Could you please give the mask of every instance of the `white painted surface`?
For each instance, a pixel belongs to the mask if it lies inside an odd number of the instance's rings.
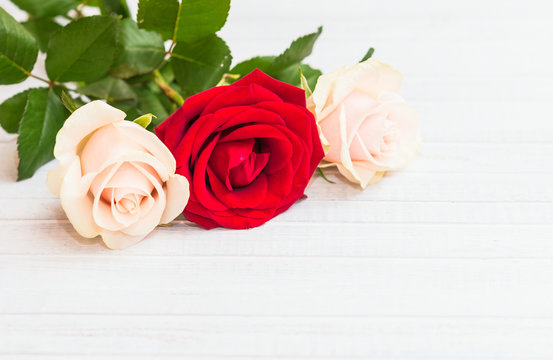
[[[553,65],[551,3],[540,0],[430,0],[408,1],[235,0],[229,21],[222,34],[238,59],[281,51],[294,38],[324,24],[324,31],[309,62],[327,71],[359,60],[368,46],[376,46],[376,57],[402,70],[405,76],[403,95],[419,110],[424,141],[420,154],[406,170],[392,174],[364,192],[342,182],[329,185],[317,177],[307,192],[309,198],[264,226],[250,231],[203,230],[179,220],[171,227],[159,229],[145,241],[125,251],[108,251],[94,240],[79,239],[43,182],[52,162],[29,180],[15,184],[15,140],[2,132],[0,139],[0,357],[8,359],[250,358],[495,359],[553,359]],[[0,87],[0,100],[9,96],[17,87]],[[15,13],[6,0],[0,0],[0,4]],[[30,80],[17,89],[34,84]]]

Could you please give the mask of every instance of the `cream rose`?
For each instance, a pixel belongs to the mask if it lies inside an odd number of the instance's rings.
[[[338,169],[348,180],[360,184],[362,188],[379,180],[386,171],[394,170],[406,164],[417,152],[420,142],[417,114],[397,93],[401,85],[402,77],[398,71],[372,58],[351,67],[342,67],[333,72],[320,76],[312,96],[308,100],[308,107],[315,115],[323,144],[327,146],[327,150],[322,167],[336,165]]]
[[[175,174],[176,163],[171,153],[155,135],[135,123],[125,120],[125,113],[100,101],[94,101],[77,109],[67,120],[57,135],[54,154],[60,163],[60,167],[48,173],[47,184],[51,191],[60,197],[62,206],[68,218],[78,233],[84,237],[90,238],[100,235],[108,248],[121,249],[132,245],[141,240],[159,224],[170,222],[182,212],[189,198],[189,184],[185,177]]]

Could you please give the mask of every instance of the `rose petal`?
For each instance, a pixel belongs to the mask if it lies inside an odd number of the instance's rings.
[[[55,196],[60,197],[60,190],[65,176],[68,170],[69,164],[61,165],[58,168],[48,171],[47,175],[46,182],[48,188]],[[76,156],[74,158],[78,159]],[[69,159],[66,160],[69,161]]]
[[[81,178],[81,168],[79,159],[76,156],[69,166],[66,173],[61,186],[60,197],[61,204],[69,220],[77,232],[83,237],[92,238],[98,235],[100,230],[93,219],[92,212],[92,205],[93,201],[88,190],[93,179],[92,174]]]
[[[295,175],[291,164],[287,164],[277,172],[267,177],[268,181],[268,189],[271,189],[267,193],[264,202],[255,207],[258,209],[264,209],[273,208],[283,202],[283,199],[287,198],[290,194],[294,180]]]
[[[118,222],[113,216],[111,208],[111,201],[109,203],[100,196],[108,182],[118,170],[121,167],[122,163],[115,163],[102,171],[98,177],[99,179],[97,187],[97,191],[94,197],[92,212],[95,223],[101,228],[113,231],[118,231],[125,227],[125,225]]]
[[[347,133],[345,117],[345,110],[342,104],[340,109],[341,113],[340,126],[340,134],[342,143],[341,150],[341,163],[337,163],[338,170],[349,180],[353,182],[359,183],[363,189],[369,184],[372,178],[376,174],[376,170],[373,165],[365,161],[352,161],[349,152],[349,145],[347,141]]]
[[[115,197],[112,197],[110,204],[111,214],[116,222],[126,227],[130,226],[138,220],[140,216],[140,211],[138,210],[139,206],[136,201],[130,200],[125,199],[127,198],[120,199],[120,201],[124,201],[133,202],[137,209],[135,212],[125,212],[120,210],[121,204],[115,202]]]
[[[344,176],[350,181],[359,184],[363,189],[367,187],[372,182],[373,178],[377,175],[377,171],[371,166],[371,164],[364,161],[353,161],[350,166],[351,167],[346,167],[340,164],[337,164],[337,167],[340,173]]]
[[[270,154],[267,164],[263,170],[268,174],[272,174],[278,171],[287,164],[290,163],[297,169],[304,154],[304,144],[299,141],[296,135],[286,128],[282,126],[273,126],[258,124],[246,126],[237,129],[224,136],[220,141],[221,143],[230,142],[255,138],[259,144],[260,152]]]
[[[208,217],[202,216],[193,212],[190,210],[185,209],[183,212],[187,219],[199,225],[205,229],[207,230],[215,228],[220,226],[220,224],[219,224],[212,219]],[[189,205],[187,205],[188,209]],[[196,205],[199,206],[201,205]]]
[[[147,234],[136,236],[131,236],[127,234],[120,232],[114,232],[106,230],[102,230],[101,236],[104,243],[107,247],[113,250],[121,250],[136,244],[145,238]]]
[[[178,175],[172,175],[166,183],[166,204],[164,212],[159,222],[163,224],[173,221],[184,209],[188,202],[190,193],[188,180],[184,176]]]
[[[268,162],[270,157],[270,153],[258,153],[252,152],[249,157],[240,164],[230,169],[229,174],[229,178],[233,188],[249,186],[258,176],[265,168]]]
[[[77,154],[80,142],[97,129],[105,125],[124,120],[126,114],[120,110],[113,107],[101,101],[96,100],[82,106],[73,112],[68,118],[56,136],[56,145],[54,149],[54,156],[61,161],[68,156]]]
[[[289,104],[282,104],[282,106],[266,102],[258,104],[258,106],[276,113],[280,115],[285,121],[288,127],[306,146],[307,153],[313,153],[309,161],[309,172],[313,173],[323,157],[324,153],[318,133],[314,117],[312,113],[305,108]]]
[[[262,173],[250,184],[247,186],[229,191],[217,177],[215,174],[210,174],[210,181],[211,187],[218,200],[222,202],[230,208],[254,208],[264,200],[267,192],[267,179],[266,175]],[[212,171],[208,168],[208,174]]]
[[[145,147],[125,136],[118,129],[122,122],[106,125],[98,129],[88,137],[88,139],[83,147],[80,155],[82,168],[84,173],[101,171],[106,163],[113,163],[118,158],[130,152],[146,152]]]
[[[219,142],[215,147],[208,162],[209,166],[217,176],[221,182],[224,182],[231,191],[232,187],[230,183],[229,174],[230,169],[239,165],[244,161],[249,158],[252,153],[255,142],[253,138],[239,141],[227,142]]]
[[[173,150],[179,143],[187,129],[193,124],[195,119],[213,98],[222,93],[227,91],[229,87],[227,86],[222,86],[218,87],[214,87],[199,94],[187,98],[184,104],[175,112],[171,115],[155,129],[156,134],[170,150]]]
[[[91,185],[91,191],[96,196],[100,196],[103,192],[104,188],[110,188],[114,189],[121,188],[129,188],[138,189],[145,194],[150,194],[154,187],[154,185],[138,170],[128,162],[123,162],[119,161],[120,165],[116,172],[109,179],[105,179],[110,173],[104,170],[97,176]],[[150,172],[156,176],[156,181],[161,182],[155,171],[152,167],[148,167]],[[111,201],[111,199],[104,199],[107,201]],[[105,184],[103,188],[101,184]]]
[[[211,114],[220,109],[237,106],[253,105],[262,101],[269,101],[281,103],[282,99],[272,91],[269,90],[255,83],[242,86],[237,86],[236,83],[231,86],[229,86],[227,91],[214,97],[213,99],[202,112],[200,116],[204,116],[208,114]]]
[[[194,173],[192,178],[191,187],[198,200],[208,209],[214,211],[223,211],[227,209],[227,206],[223,204],[213,194],[205,182],[205,177],[207,173],[207,164],[213,150],[216,145],[219,138],[218,134],[206,147],[200,155],[195,165]]]
[[[315,112],[317,119],[323,119],[340,105],[347,95],[355,89],[363,92],[369,97],[376,99],[383,90],[393,92],[398,92],[402,81],[402,76],[400,72],[385,64],[375,59],[371,58],[364,62],[351,67],[342,67],[333,72],[325,74],[319,77],[313,96],[315,107]]]
[[[154,201],[153,205],[148,212],[140,212],[140,220],[121,230],[126,234],[133,236],[137,236],[150,233],[160,223],[166,204],[166,194],[163,187],[142,163],[131,163],[137,169],[154,184],[156,190],[152,195]]]
[[[74,156],[79,154],[87,137],[97,129],[105,125],[125,119],[126,114],[118,109],[112,107],[101,101],[93,101],[74,111],[65,122],[56,137],[56,143],[54,149],[54,155],[60,162],[60,168],[50,171],[47,178],[47,185],[52,193],[59,195],[64,176],[73,160]]]
[[[263,109],[247,106],[249,107],[244,106],[242,111],[227,117],[222,125],[217,128],[221,131],[240,125],[249,124],[262,124],[285,125],[284,119],[274,112]],[[222,110],[220,110],[214,114],[217,115],[222,114]],[[225,110],[236,109],[237,107],[235,107],[224,109]]]
[[[283,101],[301,106],[305,106],[305,91],[299,88],[275,79],[267,75],[258,69],[253,71],[230,86],[245,86],[253,84],[262,86],[265,88],[278,95]]]
[[[156,135],[146,130],[136,123],[127,121],[127,122],[118,123],[117,127],[121,134],[126,137],[145,147],[148,153],[149,153],[156,159],[166,166],[168,173],[174,173],[176,168],[176,163],[175,159],[168,148],[165,145]]]

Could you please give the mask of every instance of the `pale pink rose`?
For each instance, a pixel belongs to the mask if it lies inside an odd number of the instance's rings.
[[[189,198],[189,184],[185,177],[175,174],[176,163],[171,153],[155,135],[135,123],[125,120],[125,113],[100,101],[94,101],[77,109],[67,120],[57,135],[54,154],[60,163],[60,167],[48,173],[47,183],[51,191],[60,197],[62,206],[68,218],[78,233],[84,237],[91,238],[100,235],[108,248],[121,249],[132,245],[141,240],[159,224],[169,223],[182,212]]]
[[[320,132],[321,139],[327,150],[324,160],[321,167],[336,165],[338,169],[348,180],[360,184],[362,188],[379,180],[386,171],[395,170],[406,164],[417,152],[420,142],[417,114],[398,94],[402,79],[401,74],[389,66],[371,58],[366,61],[350,67],[342,67],[333,72],[321,76],[312,95],[308,100],[308,107],[315,115]]]

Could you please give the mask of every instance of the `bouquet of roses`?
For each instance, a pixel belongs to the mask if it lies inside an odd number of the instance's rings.
[[[141,240],[159,224],[169,223],[181,213],[189,220],[207,229],[220,226],[237,229],[256,227],[285,211],[302,196],[316,169],[335,166],[344,177],[363,188],[379,180],[385,172],[397,169],[407,163],[416,153],[420,142],[416,114],[398,94],[402,78],[398,71],[372,58],[374,49],[370,49],[360,63],[325,74],[303,63],[322,30],[300,37],[278,56],[260,56],[232,65],[231,52],[224,40],[216,34],[225,24],[231,0],[140,0],[136,22],[131,18],[125,0],[11,0],[29,14],[29,19],[21,24],[0,7],[0,84],[16,84],[30,76],[43,80],[46,86],[25,90],[0,104],[0,124],[8,133],[18,133],[18,181],[30,177],[41,166],[55,157],[60,167],[48,173],[47,183],[51,191],[60,197],[62,207],[78,233],[85,237],[100,236],[109,248],[124,248]],[[45,53],[46,79],[31,73],[40,51]],[[101,15],[83,16],[92,11]]]

